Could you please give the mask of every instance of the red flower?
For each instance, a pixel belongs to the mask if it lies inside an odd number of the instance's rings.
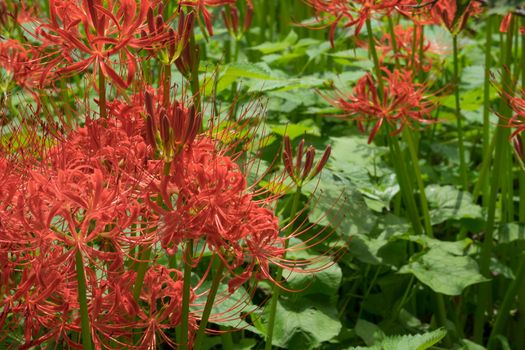
[[[370,122],[374,123],[368,139],[370,144],[385,121],[395,128],[395,134],[407,126],[411,127],[415,122],[424,123],[430,123],[434,121],[429,117],[434,105],[425,98],[425,90],[420,84],[414,83],[410,71],[396,70],[392,72],[383,67],[385,85],[383,89],[381,99],[376,83],[371,74],[367,74],[359,80],[352,94],[344,95],[337,91],[335,97],[326,99],[333,105],[339,108],[344,112],[343,116],[357,121],[359,129],[364,131],[364,124]]]
[[[212,14],[208,11],[207,7],[217,7],[226,5],[230,5],[234,6],[237,0],[182,0],[179,5],[187,6],[195,8],[198,14],[202,15],[203,20],[210,35],[213,35]]]
[[[515,129],[511,136],[513,138],[525,131],[525,90],[522,90],[521,97],[510,97],[509,100],[510,106],[515,113],[511,119],[507,123],[508,126]]]
[[[358,0],[354,1],[342,0],[307,0],[307,3],[315,9],[318,16],[322,14],[331,18],[322,18],[321,20],[327,19],[330,23],[330,32],[329,36],[333,47],[334,45],[334,37],[337,26],[340,22],[344,22],[344,28],[355,27],[355,34],[358,35],[367,20],[371,19],[374,14],[379,13],[383,15],[387,15],[397,7],[404,0]]]
[[[149,0],[141,1],[139,9],[135,0],[120,0],[107,3],[106,8],[101,0],[78,1],[70,0],[52,0],[49,5],[50,17],[49,22],[41,25],[35,35],[44,41],[44,48],[54,50],[52,59],[46,62],[46,71],[53,71],[56,77],[73,74],[84,71],[91,66],[96,70],[100,68],[103,74],[108,77],[121,88],[127,87],[131,82],[137,68],[137,59],[132,50],[137,50],[143,48],[151,48],[155,43],[164,42],[169,35],[168,30],[160,31],[149,23],[147,14],[153,4]],[[118,68],[127,66],[127,78],[123,79],[117,72]],[[114,60],[113,56],[118,56],[118,60]]]
[[[418,24],[433,24],[442,23],[451,33],[456,33],[462,30],[466,25],[468,18],[474,15],[479,14],[482,10],[480,2],[476,1],[466,0],[459,1],[455,0],[449,0],[427,1],[406,0],[400,10],[400,12],[414,20]]]

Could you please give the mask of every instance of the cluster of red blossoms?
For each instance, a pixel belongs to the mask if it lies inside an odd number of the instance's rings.
[[[463,28],[468,18],[480,12],[480,3],[476,1],[452,1],[372,0],[349,1],[345,0],[330,1],[322,0],[309,0],[308,2],[316,11],[319,21],[330,25],[329,37],[333,47],[336,30],[341,23],[344,28],[355,27],[356,41],[358,45],[367,47],[374,62],[375,74],[368,73],[357,81],[352,93],[346,94],[338,90],[326,98],[328,102],[342,111],[341,116],[357,122],[359,129],[364,132],[367,125],[371,124],[368,142],[372,142],[380,129],[385,123],[389,124],[390,134],[396,134],[406,127],[413,127],[418,124],[432,123],[431,113],[435,107],[428,96],[422,80],[432,67],[431,53],[440,53],[441,48],[436,48],[424,37],[424,26],[431,24],[442,24],[454,35]],[[358,38],[366,22],[371,30],[371,20],[389,17],[389,29],[378,41],[372,32],[368,32],[366,42]],[[406,19],[406,25],[397,24],[391,17],[395,14]]]
[[[38,102],[55,82],[67,83],[70,76],[85,73],[97,75],[99,114],[92,113],[88,103],[75,106],[79,116],[71,123],[57,125],[40,121],[65,120],[66,111],[56,108],[57,115],[47,115],[49,109],[38,109],[39,114],[29,118],[31,107],[20,108],[28,112],[23,116],[2,115],[0,157],[0,342],[22,349],[37,347],[85,348],[89,341],[97,349],[154,349],[159,343],[190,348],[198,328],[213,319],[203,306],[202,298],[218,304],[236,291],[246,295],[246,300],[237,302],[229,314],[248,317],[244,309],[257,282],[264,279],[279,285],[270,266],[302,272],[309,262],[286,259],[286,252],[296,248],[287,242],[307,232],[304,225],[293,224],[296,231],[283,228],[275,212],[276,202],[284,194],[263,190],[257,181],[248,182],[249,157],[241,151],[245,145],[229,144],[220,138],[227,130],[213,130],[221,122],[212,117],[204,118],[197,91],[190,97],[174,99],[169,74],[160,75],[161,81],[145,82],[142,65],[145,59],[157,59],[161,70],[174,64],[188,81],[198,72],[198,56],[191,45],[195,22],[202,21],[212,35],[210,7],[224,6],[226,24],[234,35],[240,35],[239,16],[233,0],[179,1],[174,11],[168,11],[158,0],[49,0],[49,18],[35,18],[28,12],[1,18],[13,25],[28,18],[34,31],[28,31],[23,43],[12,39],[0,43],[0,64],[12,84],[29,90]],[[302,181],[312,180],[329,159],[327,152],[313,172],[314,151],[308,148]],[[227,287],[220,298],[216,298],[209,285],[211,279]],[[286,179],[286,170],[263,174],[277,183]],[[252,4],[247,0],[244,12],[244,27],[249,26]],[[299,249],[317,244],[310,236]],[[246,123],[238,122],[232,128],[242,128]],[[301,151],[296,160],[303,163]]]
[[[414,123],[431,123],[436,121],[430,117],[435,105],[425,96],[426,90],[422,85],[413,82],[411,71],[398,69],[391,72],[384,67],[384,86],[379,87],[371,74],[367,74],[357,82],[352,94],[346,95],[340,91],[336,91],[334,97],[327,97],[328,102],[344,111],[343,117],[347,117],[356,121],[360,131],[365,132],[365,125],[370,122],[374,123],[369,135],[368,142],[372,142],[383,124],[388,123],[393,131],[392,134],[397,134],[405,127],[412,127]]]
[[[359,0],[355,1],[341,0],[307,0],[307,3],[316,10],[317,15],[320,21],[330,23],[330,39],[333,46],[335,32],[339,23],[343,23],[345,28],[355,27],[355,36],[360,33],[367,20],[371,20],[375,16],[381,17],[391,15],[393,11],[399,13],[413,20],[420,25],[422,24],[441,23],[445,25],[450,31],[456,31],[463,27],[468,17],[480,11],[480,3],[468,0],[464,1],[449,0],[429,1],[403,0]]]
[[[181,270],[152,261],[140,277],[141,253],[148,249],[173,257],[191,242],[203,247],[192,256],[191,265],[196,269],[201,262],[212,265],[204,250],[209,251],[227,270],[222,279],[232,293],[248,282],[264,279],[272,280],[270,264],[292,269],[299,262],[284,261],[285,251],[291,249],[280,234],[279,222],[273,210],[275,196],[266,197],[247,184],[246,174],[220,141],[190,124],[201,121],[194,108],[174,102],[169,113],[159,106],[161,97],[151,91],[134,97],[131,103],[113,102],[107,119],[87,120],[85,125],[54,141],[54,145],[18,158],[4,148],[0,160],[0,279],[1,283],[0,320],[3,341],[21,326],[24,339],[20,348],[29,348],[42,344],[62,344],[78,348],[80,327],[78,274],[80,268],[85,275],[89,317],[93,342],[97,348],[154,348],[159,341],[177,345],[167,333],[181,323],[183,278]],[[200,312],[189,313],[190,340],[198,325]],[[209,275],[209,266],[200,282],[191,285],[190,301],[195,302],[197,289]],[[24,145],[25,150],[35,149],[37,145]],[[181,136],[180,130],[191,130]]]

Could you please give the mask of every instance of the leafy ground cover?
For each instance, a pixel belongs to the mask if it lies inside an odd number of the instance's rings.
[[[0,346],[9,349],[191,349],[525,349],[525,171],[522,132],[525,128],[525,8],[520,1],[417,0],[111,0],[0,1],[0,267]]]

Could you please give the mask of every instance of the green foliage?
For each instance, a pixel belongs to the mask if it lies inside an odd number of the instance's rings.
[[[386,336],[378,343],[368,347],[351,347],[347,350],[404,350],[408,349],[415,350],[425,350],[430,348],[445,337],[446,333],[445,329],[438,329],[431,332],[420,334],[412,335],[390,336]]]

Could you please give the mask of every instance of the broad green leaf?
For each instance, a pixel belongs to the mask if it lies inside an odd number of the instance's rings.
[[[367,143],[367,138],[364,136],[353,136],[337,137],[330,138],[330,142],[332,145],[332,151],[330,159],[331,160],[332,168],[343,171],[347,171],[349,167],[348,164],[356,164],[365,169],[373,176],[377,177],[393,173],[380,158],[389,150],[385,147],[380,147],[373,145]]]
[[[461,76],[461,89],[464,89],[466,91],[480,87],[484,85],[485,72],[484,67],[479,65],[473,65],[475,66],[470,66],[463,68]]]
[[[314,307],[307,303],[299,301],[292,303],[285,303],[279,302],[277,308],[274,332],[273,344],[288,349],[314,349],[324,342],[329,341],[338,335],[342,327],[334,308],[333,312]]]
[[[446,335],[446,330],[442,329],[438,329],[431,332],[421,334],[392,336],[385,337],[379,344],[367,347],[352,347],[347,350],[424,350],[428,349],[443,339]]]
[[[461,342],[463,346],[459,349],[462,350],[485,350],[486,348],[482,346],[467,339],[462,339]]]
[[[245,315],[251,312],[255,312],[257,310],[257,306],[253,305],[249,295],[245,289],[241,287],[236,290],[233,294],[229,294],[227,285],[222,283],[219,287],[209,322],[229,327],[247,329],[258,334],[261,334],[259,330],[245,321]],[[203,305],[198,307],[191,307],[195,311],[199,310],[202,312],[208,294],[202,292],[209,290],[211,286],[211,281],[207,281],[202,284],[201,288],[199,288],[198,293],[204,293],[195,301],[194,305]],[[215,314],[217,317],[213,318]]]
[[[400,269],[399,273],[410,273],[415,275],[418,280],[429,287],[436,292],[447,295],[460,295],[466,287],[474,284],[489,281],[479,273],[479,269],[475,260],[467,256],[457,256],[450,253],[443,249],[433,248],[424,253],[417,255],[411,262]]]
[[[425,192],[431,209],[430,214],[432,224],[435,225],[451,219],[457,220],[466,219],[482,219],[483,215],[482,208],[478,205],[473,203],[472,197],[470,193],[458,190],[452,186],[430,185],[426,187]]]
[[[293,272],[287,275],[287,280],[286,287],[295,291],[301,291],[302,296],[313,294],[324,295],[328,297],[336,296],[342,280],[342,270],[336,263],[328,268],[314,274],[308,273]],[[314,265],[312,266],[308,266],[309,269],[314,269],[321,266],[317,265]],[[292,258],[292,256],[287,256],[287,258]]]
[[[321,132],[319,128],[312,119],[306,119],[296,124],[290,123],[286,125],[272,125],[271,130],[276,134],[281,136],[288,135],[292,141],[296,138],[307,135],[311,135],[320,136]]]
[[[233,83],[239,80],[239,78],[255,79],[267,81],[286,81],[285,77],[271,70],[266,64],[262,63],[257,64],[245,62],[240,62],[238,63],[231,63],[226,67],[217,84],[216,91],[220,92],[231,87]],[[210,88],[214,84],[209,84]]]
[[[266,42],[262,44],[253,47],[250,49],[259,51],[264,54],[269,54],[282,51],[292,47],[296,43],[298,39],[298,35],[292,30],[288,35],[283,41],[279,42]]]
[[[504,244],[513,242],[519,240],[525,240],[525,225],[517,223],[505,223],[507,224],[502,224],[499,228],[497,232],[497,236],[498,242]]]
[[[353,235],[366,235],[370,233],[375,226],[376,222],[375,215],[366,205],[361,194],[357,190],[350,180],[327,169],[323,169],[319,183],[312,181],[305,185],[303,189],[305,194],[315,195],[315,199],[312,200],[312,206],[310,214],[310,220],[322,225],[334,227],[343,237],[348,238]]]
[[[379,326],[375,325],[375,324],[362,319],[358,319],[354,329],[357,335],[368,345],[373,345],[378,342],[381,342],[386,336]]]
[[[466,111],[477,110],[483,103],[483,88],[476,88],[461,92],[460,96],[461,110]],[[440,105],[454,110],[455,106],[455,95],[449,95],[440,99]],[[495,90],[491,90],[490,98],[492,99],[497,96],[497,92]]]

